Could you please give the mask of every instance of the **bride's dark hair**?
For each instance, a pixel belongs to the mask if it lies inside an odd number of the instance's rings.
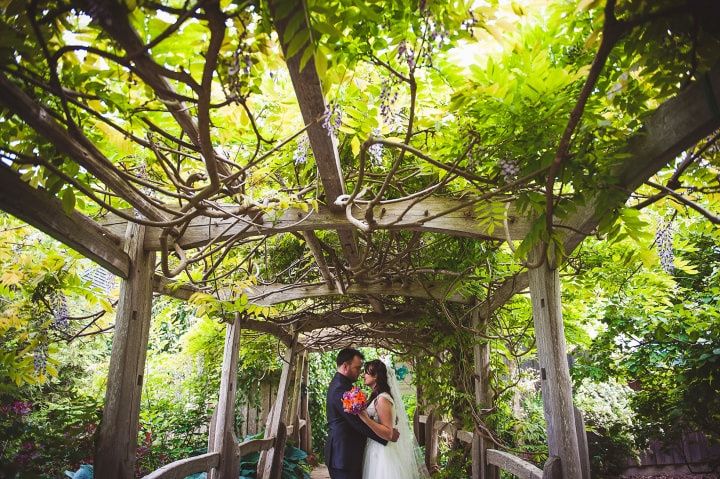
[[[365,372],[376,378],[376,386],[368,401],[369,404],[372,400],[381,393],[386,392],[392,396],[388,382],[388,373],[386,365],[380,359],[376,359],[366,363],[364,368]]]

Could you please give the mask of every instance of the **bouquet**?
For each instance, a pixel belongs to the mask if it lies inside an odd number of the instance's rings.
[[[367,398],[364,392],[357,386],[353,386],[350,390],[345,392],[342,398],[343,408],[346,413],[356,415],[365,409]]]

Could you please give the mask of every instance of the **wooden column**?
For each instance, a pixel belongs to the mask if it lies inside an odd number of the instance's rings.
[[[309,353],[306,351],[306,358],[304,362],[301,387],[300,412],[300,417],[306,421],[305,427],[303,429],[300,436],[300,448],[304,450],[309,454],[312,453],[312,436],[311,423],[309,411]]]
[[[238,358],[241,330],[239,317],[236,317],[232,324],[227,325],[219,397],[208,446],[208,452],[220,452],[219,466],[210,472],[209,479],[234,479],[239,476],[240,468],[239,457],[236,453],[236,440],[234,434],[234,421]]]
[[[587,433],[585,427],[583,413],[576,407],[574,407],[575,417],[576,432],[578,440],[582,471],[583,472],[582,479],[591,479],[590,473],[591,471],[590,467],[589,448],[587,438]]]
[[[473,346],[474,362],[474,390],[477,409],[489,409],[492,405],[492,392],[490,388],[490,346],[488,341],[477,337]],[[472,446],[472,479],[496,479],[499,475],[498,468],[487,463],[488,438],[474,432]],[[487,317],[481,317],[479,307],[475,307],[472,313],[472,328],[480,334],[487,333]]]
[[[425,446],[425,430],[424,426],[420,421],[420,416],[424,409],[424,403],[422,387],[419,383],[416,387],[416,406],[415,413],[413,419],[413,423],[414,433],[419,446]]]
[[[266,438],[277,437],[280,425],[284,424],[283,420],[286,411],[290,380],[295,369],[295,360],[297,349],[297,332],[293,337],[290,347],[287,350],[284,357],[284,364],[274,405],[268,417],[268,421],[264,437]],[[269,450],[262,453],[261,454],[258,466],[258,479],[271,479],[272,466],[275,456],[284,454],[284,442],[276,441],[274,447]]]
[[[578,441],[575,424],[571,381],[567,359],[567,352],[562,312],[559,274],[557,268],[552,268],[547,258],[543,258],[542,265],[529,270],[529,282],[539,363],[541,370],[541,380],[544,410],[547,426],[547,435],[550,455],[560,457],[563,479],[575,479],[582,478],[582,472]],[[529,257],[530,264],[537,264],[544,251],[541,245],[534,248]]]
[[[299,428],[299,407],[301,392],[302,375],[303,373],[306,352],[302,352],[299,356],[295,366],[295,371],[293,376],[293,380],[290,386],[289,402],[284,421],[286,425],[293,425],[294,427],[292,437],[295,444],[299,444],[300,433]]]
[[[143,249],[145,230],[143,226],[129,224],[126,233],[124,250],[130,258],[130,268],[127,280],[122,281],[117,311],[102,420],[98,434],[94,461],[95,476],[110,479],[129,479],[134,477],[135,459],[139,421],[139,412],[152,306],[152,280],[154,268],[155,253],[147,252]]]
[[[435,406],[430,406],[425,425],[425,460],[428,470],[432,473],[438,469],[438,460],[439,448],[437,431],[434,426],[436,418]]]

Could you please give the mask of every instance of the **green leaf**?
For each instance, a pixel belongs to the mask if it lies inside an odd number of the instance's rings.
[[[301,56],[299,67],[300,71],[303,71],[305,67],[309,60],[313,57],[314,51],[314,50],[311,45],[307,47],[303,53],[302,58]]]
[[[71,188],[66,188],[62,194],[61,201],[63,209],[68,216],[74,211],[75,205],[76,200],[74,192]]]
[[[300,50],[309,40],[309,30],[304,30],[297,34],[289,44],[286,56],[288,59],[294,57]]]

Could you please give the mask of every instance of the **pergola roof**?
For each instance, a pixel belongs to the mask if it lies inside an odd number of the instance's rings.
[[[519,204],[515,191],[541,191],[546,167],[505,184],[482,184],[483,178],[460,161],[438,160],[410,145],[414,133],[411,114],[404,141],[371,137],[358,148],[359,172],[343,170],[338,141],[325,125],[333,114],[315,61],[307,61],[307,50],[282,39],[308,34],[309,25],[300,18],[301,3],[287,11],[271,2],[270,19],[278,36],[268,35],[268,44],[281,47],[304,127],[284,140],[268,141],[251,109],[252,97],[226,93],[226,101],[218,106],[219,66],[228,56],[223,42],[240,27],[226,25],[246,14],[255,22],[259,13],[240,9],[230,14],[213,1],[181,11],[155,6],[176,20],[154,40],[146,40],[120,2],[80,2],[93,23],[83,28],[104,34],[99,48],[68,43],[45,61],[56,70],[63,57],[80,51],[114,65],[144,86],[155,105],[163,105],[167,127],[163,129],[144,116],[145,138],[121,127],[120,117],[130,112],[93,110],[81,85],[61,84],[65,77],[52,72],[47,84],[20,68],[5,68],[0,72],[1,104],[15,118],[44,139],[43,151],[51,151],[88,174],[89,180],[79,181],[48,157],[28,155],[7,146],[0,172],[0,206],[71,246],[121,277],[127,277],[131,261],[120,245],[130,222],[145,225],[144,249],[161,252],[154,290],[187,300],[195,292],[206,292],[223,301],[245,296],[250,303],[265,306],[334,298],[317,305],[329,316],[306,314],[301,330],[340,326],[356,327],[341,334],[361,336],[358,324],[402,323],[421,313],[417,301],[386,301],[382,298],[399,297],[470,304],[474,300],[462,289],[464,271],[452,271],[413,259],[435,238],[442,235],[486,241],[493,250],[529,237],[538,217]],[[621,161],[603,184],[584,192],[585,201],[570,214],[551,221],[566,255],[594,230],[603,216],[625,203],[630,194],[680,153],[720,127],[712,100],[720,95],[720,68],[714,67],[700,84],[692,84],[647,117],[643,128],[627,141]],[[313,181],[287,186],[299,203],[272,207],[274,197],[259,203],[247,191],[254,173],[271,164],[282,147],[306,134],[317,171]],[[258,278],[251,270],[267,252],[259,248],[267,238],[290,233],[302,239],[313,265],[298,257],[296,269],[305,271],[300,278]],[[103,214],[96,220],[76,211],[66,215],[57,199],[22,182],[16,172],[40,166],[100,206]],[[167,38],[182,34],[186,23],[207,31],[204,62],[194,73],[155,58],[155,47]],[[156,160],[164,176],[160,181],[129,170],[101,149],[90,125],[101,123]],[[245,130],[256,133],[255,152],[243,161],[232,161],[214,123],[225,107],[246,117]],[[413,157],[445,172],[446,178],[404,195],[388,195],[388,185],[400,186],[394,174],[406,157]],[[496,284],[479,308],[486,317],[528,285],[527,273],[521,271]],[[390,166],[377,183],[366,183],[368,149],[375,143],[393,151]],[[288,332],[277,318],[248,319],[246,324],[287,337]],[[471,194],[460,195],[445,187],[459,178],[476,183]],[[412,66],[409,75],[394,73],[407,83],[414,102],[419,82]],[[78,126],[70,110],[94,119]],[[254,277],[257,282],[237,287],[240,278]],[[233,256],[240,246],[249,256],[244,259]],[[373,199],[363,199],[364,188],[370,188]],[[237,263],[237,270],[221,272],[225,266]],[[272,180],[290,184],[290,178]]]

